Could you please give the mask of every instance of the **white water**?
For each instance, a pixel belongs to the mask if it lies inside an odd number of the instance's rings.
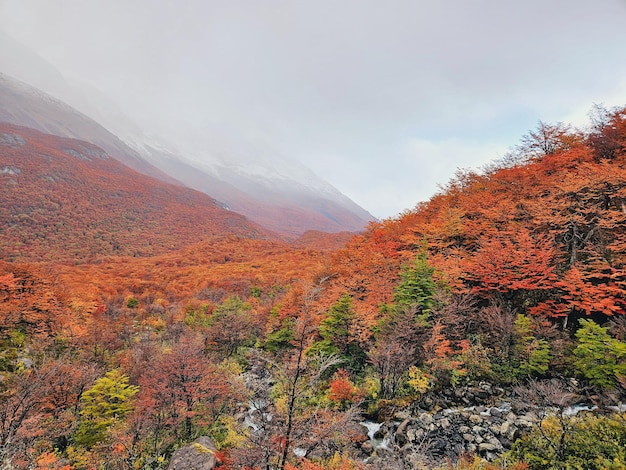
[[[480,413],[483,417],[484,416],[490,415],[490,410],[494,408],[498,410],[500,413],[505,414],[511,411],[512,407],[510,403],[506,402],[502,402],[499,407],[486,407],[486,410]],[[461,411],[473,411],[477,408],[474,406],[468,406],[470,407],[458,408],[448,408],[441,411],[446,415],[450,415],[459,413]]]
[[[260,425],[256,423],[260,417],[256,416],[254,415],[260,413],[262,418],[266,422],[271,422],[272,418],[271,413],[263,412],[263,410],[268,404],[266,401],[262,400],[255,401],[251,400],[248,405],[248,410],[245,414],[244,421],[244,425],[253,430],[253,431],[257,431],[260,429]]]
[[[368,437],[371,442],[374,449],[375,450],[382,448],[383,449],[389,449],[391,442],[391,437],[386,437],[382,439],[378,438],[375,438],[375,434],[379,431],[383,423],[378,423],[370,421],[365,421],[360,423],[368,429]]]
[[[576,416],[579,412],[584,411],[593,411],[597,409],[596,405],[591,406],[583,404],[574,404],[576,405],[569,406],[563,411],[563,415],[566,416]]]
[[[608,408],[614,411],[619,412],[626,412],[626,403],[620,403],[620,404],[613,406],[609,406]]]

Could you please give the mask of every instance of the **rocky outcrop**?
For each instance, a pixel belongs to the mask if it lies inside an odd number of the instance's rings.
[[[217,465],[218,461],[215,455],[216,449],[215,445],[211,438],[205,436],[201,436],[192,443],[179,449],[173,454],[167,470],[213,470]]]
[[[531,414],[519,416],[512,412],[510,405],[504,403],[497,407],[487,408],[483,406],[458,409],[448,409],[435,413],[423,413],[417,417],[404,420],[397,428],[400,432],[396,432],[396,442],[400,449],[408,451],[417,444],[428,449],[433,456],[454,458],[463,453],[476,453],[491,460],[504,450],[509,449],[520,434],[530,429],[536,420],[535,416]]]
[[[453,461],[463,454],[476,454],[490,461],[495,459],[502,453],[510,449],[515,441],[534,427],[539,419],[536,413],[541,413],[540,409],[529,407],[520,408],[511,404],[519,403],[519,398],[514,396],[514,392],[483,383],[477,386],[452,389],[424,398],[412,406],[387,416],[383,423],[368,421],[363,423],[368,435],[368,440],[360,444],[361,458],[373,468],[388,469],[403,469],[408,464],[412,468],[428,468],[449,460]],[[595,407],[576,405],[563,410],[565,415],[572,415],[582,411],[593,411]]]
[[[489,460],[495,459],[500,453],[511,448],[512,444],[521,434],[530,430],[538,418],[532,413],[518,415],[512,411],[509,403],[503,403],[496,407],[475,406],[464,408],[452,408],[439,411],[423,412],[415,416],[407,416],[405,412],[396,414],[396,419],[380,427],[377,440],[370,439],[362,445],[362,453],[374,464],[379,456],[387,459],[390,452],[397,453],[405,463],[419,460],[438,461],[456,458],[463,453],[475,453]],[[377,446],[378,441],[387,445]]]

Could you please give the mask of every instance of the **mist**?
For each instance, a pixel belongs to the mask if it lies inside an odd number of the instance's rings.
[[[272,155],[299,160],[377,217],[390,217],[432,196],[460,167],[478,167],[501,156],[541,119],[546,122],[571,121],[582,125],[592,104],[626,105],[626,64],[624,60],[626,3],[621,0],[528,2],[466,1],[281,1],[247,2],[132,0],[85,1],[77,0],[5,0],[0,3],[0,29],[41,56],[70,83],[80,83],[110,98],[117,108],[149,134],[199,161],[208,157],[220,139],[238,143],[232,157],[245,155],[246,163]],[[40,86],[54,92],[58,76],[42,71]],[[231,158],[228,150],[220,150],[221,159]]]

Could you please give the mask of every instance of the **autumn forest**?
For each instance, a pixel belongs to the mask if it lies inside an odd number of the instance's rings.
[[[541,122],[520,139],[503,158],[478,171],[460,170],[434,197],[392,219],[371,223],[362,234],[309,232],[294,240],[259,226],[196,191],[134,172],[93,144],[0,123],[0,459],[3,469],[287,469],[320,470],[433,468],[458,469],[626,468],[626,108],[595,107],[585,128]]]

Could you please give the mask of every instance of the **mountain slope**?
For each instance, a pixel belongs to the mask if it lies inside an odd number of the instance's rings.
[[[105,94],[87,84],[69,80],[53,65],[15,39],[0,31],[0,82],[0,121],[29,127],[53,134],[89,141],[106,150],[108,154],[140,172],[171,182],[172,177],[217,199],[232,210],[242,213],[252,220],[289,238],[296,238],[309,229],[329,232],[361,231],[374,217],[296,160],[283,157],[262,143],[249,143],[240,135],[227,137],[223,131],[202,130],[202,136],[186,136],[172,143],[161,137],[150,137]]]
[[[224,209],[203,193],[166,183],[138,173],[126,167],[99,148],[89,143],[40,133],[34,130],[0,123],[0,252],[5,260],[33,261],[47,259],[88,259],[106,255],[146,256],[162,253],[217,236],[231,234],[243,237],[262,238],[268,236],[263,230],[240,215]]]
[[[410,266],[418,256],[426,255],[438,281],[445,283],[460,301],[454,314],[464,319],[464,327],[488,321],[493,311],[521,313],[575,327],[577,318],[588,316],[601,320],[626,313],[626,107],[607,111],[584,135],[559,124],[535,133],[535,140],[528,138],[520,158],[495,164],[485,173],[460,172],[439,194],[398,218],[372,225],[364,235],[355,237],[346,248],[337,253],[330,269],[337,273],[331,289],[335,299],[347,292],[354,298],[366,329],[374,325],[381,315],[380,305],[393,301],[393,288],[400,280],[401,266]],[[462,332],[458,324],[454,331]]]
[[[373,218],[369,213],[304,167],[282,159],[274,163],[260,161],[237,165],[219,161],[211,165],[185,160],[178,154],[146,145],[137,151],[159,169],[190,187],[208,194],[224,204],[228,208],[243,215],[265,227],[290,238],[296,238],[310,229],[324,232],[361,231]]]
[[[139,154],[102,126],[89,117],[63,102],[27,84],[0,72],[0,122],[4,122],[35,129],[47,133],[65,137],[74,138],[90,142],[104,149],[108,154],[133,169],[150,176],[174,183],[175,181],[143,159]]]
[[[148,138],[122,118],[119,133],[124,141],[92,119],[63,102],[31,86],[0,73],[0,121],[29,127],[48,133],[88,141],[104,149],[111,156],[139,172],[173,183],[181,182],[189,187],[203,192],[218,200],[226,207],[242,214],[254,221],[289,238],[295,238],[310,229],[329,232],[361,231],[373,218],[370,214],[302,165],[283,158],[264,158],[253,149],[246,163],[233,164],[230,159],[241,159],[239,149],[220,144],[222,158],[209,164],[190,160],[158,143],[145,143]],[[202,160],[209,161],[216,156],[208,150],[202,154]]]

